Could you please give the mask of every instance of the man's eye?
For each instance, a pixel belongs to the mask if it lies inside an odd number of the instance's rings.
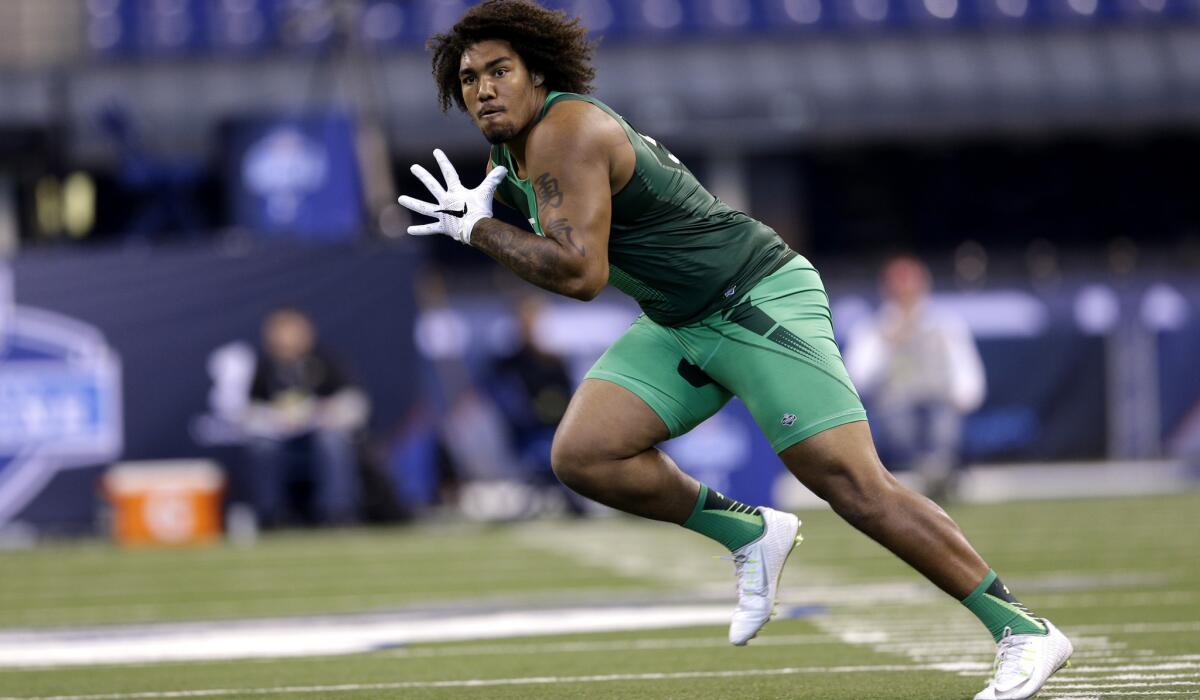
[[[500,68],[502,69],[498,69],[494,72],[496,77],[501,77],[506,74],[508,71],[507,69]]]
[[[474,82],[474,77],[470,76],[467,76],[462,78],[462,84],[467,85],[473,84]]]

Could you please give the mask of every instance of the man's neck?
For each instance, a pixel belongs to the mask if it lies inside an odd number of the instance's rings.
[[[513,174],[523,179],[527,177],[526,169],[525,148],[529,133],[532,128],[533,122],[522,131],[504,144],[508,149],[511,156],[518,172]]]
[[[538,122],[547,97],[549,92],[548,88],[535,88],[537,108],[534,115],[524,129],[512,138],[504,143],[512,157],[518,171],[515,175],[522,178],[527,177],[526,166],[526,144],[531,131]]]

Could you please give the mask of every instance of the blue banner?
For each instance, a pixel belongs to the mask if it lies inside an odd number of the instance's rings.
[[[355,129],[350,119],[342,115],[327,114],[296,117],[273,116],[237,120],[226,125],[224,143],[227,167],[226,181],[235,224],[267,236],[333,240],[356,237],[364,226],[363,199],[355,147]]]

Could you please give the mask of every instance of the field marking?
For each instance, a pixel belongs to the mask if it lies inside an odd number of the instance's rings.
[[[589,642],[487,644],[439,646],[394,649],[377,652],[380,656],[402,659],[413,659],[462,656],[561,653],[589,653],[611,651],[665,650],[696,648],[726,648],[731,646],[723,636],[685,638],[641,638],[634,640],[620,640]],[[823,634],[805,635],[778,635],[770,637],[758,637],[752,642],[752,646],[789,646],[829,644],[837,641]],[[139,668],[177,664],[227,663],[230,659],[200,659],[198,660],[88,664],[92,668]],[[0,666],[0,674],[41,672],[58,666]],[[240,663],[277,663],[293,658],[285,656],[269,656],[251,659],[236,659]]]
[[[1093,681],[1117,681],[1144,680],[1148,681],[1182,679],[1195,679],[1200,680],[1200,673],[1151,674],[1135,673],[1122,673],[1106,676],[1090,677],[1086,680]],[[1068,683],[1075,682],[1071,680],[1063,680],[1057,676],[1049,680],[1047,684],[1052,684],[1060,682]]]
[[[1200,629],[1200,621],[1186,620],[1181,622],[1090,625],[1065,629],[1082,653],[1077,658],[1087,664],[1064,670],[1046,686],[1046,695],[1098,698],[1129,695],[1166,695],[1195,697],[1200,686],[1200,673],[1186,673],[1200,668],[1195,655],[1165,656],[1141,649],[1130,649],[1128,641],[1111,639],[1104,634],[1193,633]],[[910,600],[868,610],[856,605],[833,605],[830,612],[812,619],[817,627],[849,644],[858,644],[879,652],[898,655],[918,663],[958,659],[964,660],[990,658],[995,651],[989,640],[970,633],[976,627],[965,619],[956,618],[941,629],[941,634],[926,636],[913,634],[934,611],[933,606],[914,606]],[[1055,593],[1038,595],[1038,605],[1069,608],[1103,607],[1115,604],[1133,606],[1168,603],[1179,605],[1200,600],[1200,593],[1190,590],[1148,591],[1106,590],[1093,587],[1088,594]],[[957,675],[974,678],[978,673],[964,668]],[[1056,585],[1063,585],[1069,577],[1053,577]],[[1113,678],[1118,674],[1143,676],[1131,678]],[[950,606],[942,606],[949,615]]]
[[[549,685],[565,683],[590,683],[754,677],[811,674],[833,674],[929,671],[947,671],[943,664],[904,665],[859,665],[823,667],[794,667],[716,671],[662,672],[632,674],[611,674],[580,676],[540,676],[492,679],[473,679],[309,686],[287,686],[272,688],[230,688],[50,696],[0,697],[0,700],[147,700],[172,698],[217,697],[235,695],[303,694],[430,688],[466,688],[533,685]]]
[[[1046,688],[1053,691],[1098,690],[1105,691],[1115,689],[1136,688],[1195,687],[1200,686],[1200,682],[1192,681],[1166,681],[1164,682],[1130,682],[1094,684],[1086,683],[1069,683],[1053,685],[1047,684]]]
[[[414,614],[365,617],[355,616],[294,619],[146,625],[70,630],[0,632],[0,667],[53,667],[194,660],[272,658],[360,653],[417,643],[467,641],[544,635],[634,631],[728,624],[730,605],[695,604],[691,605],[638,605],[556,608],[447,614]]]
[[[1076,625],[1070,625],[1066,631],[1075,634],[1087,635],[1124,634],[1151,634],[1200,632],[1200,621],[1185,621],[1181,622],[1147,623],[1123,623]],[[913,621],[911,616],[890,616],[870,617],[863,614],[855,617],[854,622],[885,634],[888,629],[899,630],[907,634],[911,629]],[[964,618],[960,621],[950,624],[949,630],[957,633],[961,630],[961,636],[977,636],[970,631],[979,629],[974,621]]]
[[[698,648],[726,648],[731,646],[726,639],[718,637],[700,638],[667,638],[586,642],[566,642],[550,644],[500,644],[402,649],[384,652],[384,655],[399,658],[449,657],[453,656],[561,653],[590,653],[612,651],[666,650]],[[752,642],[752,646],[793,646],[817,644],[827,644],[837,641],[824,634],[784,635],[758,637]]]
[[[240,598],[220,599],[183,603],[172,601],[144,603],[83,603],[79,605],[44,607],[25,607],[15,610],[0,610],[7,618],[17,617],[17,621],[6,624],[21,625],[24,620],[77,622],[84,614],[84,624],[106,624],[111,616],[118,614],[146,622],[138,624],[157,624],[162,618],[183,612],[193,616],[209,616],[204,622],[222,622],[234,617],[238,619],[255,614],[254,610],[247,610],[247,606],[262,606],[264,615],[288,616],[293,612],[309,613],[315,608],[329,612],[312,614],[338,614],[338,610],[358,611],[388,606],[395,607],[414,603],[414,599],[404,597],[404,591],[394,588],[387,592],[328,595],[272,596],[248,600]],[[609,586],[580,587],[567,590],[556,588],[541,590],[534,586],[526,586],[521,590],[502,590],[501,597],[522,599],[569,598],[568,602],[592,595],[609,595],[622,589]],[[415,600],[416,604],[453,605],[460,600],[443,596]]]
[[[1115,672],[1148,671],[1171,671],[1200,669],[1200,663],[1190,662],[1170,662],[1151,664],[1126,664],[1107,666],[1069,666],[1070,675],[1081,674]]]
[[[1057,686],[1044,688],[1056,693],[1066,692],[1075,693],[1080,691],[1102,693],[1106,694],[1113,693],[1120,695],[1130,688],[1144,689],[1149,688],[1170,688],[1185,687],[1171,691],[1175,693],[1187,692],[1189,688],[1200,687],[1200,683],[1186,682],[1178,683],[1073,683],[1068,686]]]
[[[1153,623],[1129,623],[1113,625],[1081,625],[1071,626],[1071,630],[1081,634],[1133,634],[1144,633],[1155,634],[1171,632],[1200,632],[1200,621],[1191,621],[1187,622]]]
[[[1103,697],[1110,695],[1121,697],[1132,696],[1172,696],[1177,698],[1182,697],[1189,697],[1195,694],[1188,692],[1182,696],[1179,691],[1153,690],[1142,691],[1132,690],[1123,691],[1119,690],[1111,693],[1102,693],[1099,695],[1092,694],[1086,695],[1056,695],[1051,697],[1047,697],[1046,700],[1098,700]]]

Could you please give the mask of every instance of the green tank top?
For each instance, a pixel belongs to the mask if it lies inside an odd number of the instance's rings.
[[[602,109],[623,127],[637,157],[633,177],[612,199],[611,231],[609,240],[610,284],[634,298],[649,318],[667,327],[691,324],[731,304],[762,279],[796,255],[773,229],[725,204],[708,192],[682,163],[662,145],[633,129],[621,116],[593,97],[572,93],[550,92],[537,119],[543,118],[555,101],[582,100]],[[517,178],[517,169],[508,148],[501,144],[491,148],[491,163],[506,166],[509,173],[498,189],[503,200],[519,209],[539,235],[545,235],[538,219],[535,191],[530,180]]]

